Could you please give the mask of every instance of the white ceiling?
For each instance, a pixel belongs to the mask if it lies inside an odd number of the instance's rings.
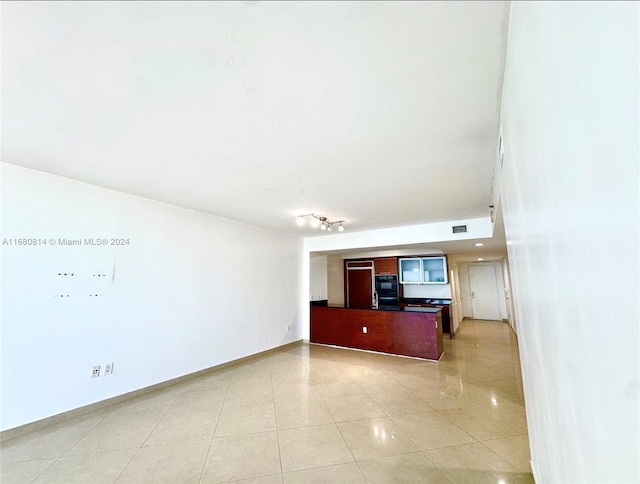
[[[294,214],[313,212],[333,220],[344,219],[348,230],[362,230],[488,216],[498,129],[499,102],[505,53],[506,5],[502,2],[244,2],[2,2],[2,161],[12,163],[282,231],[306,233],[293,223]]]

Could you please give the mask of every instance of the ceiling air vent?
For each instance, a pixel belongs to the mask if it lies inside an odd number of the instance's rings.
[[[458,226],[453,226],[452,229],[454,234],[457,233],[466,233],[467,231],[467,226],[465,225],[460,225]]]

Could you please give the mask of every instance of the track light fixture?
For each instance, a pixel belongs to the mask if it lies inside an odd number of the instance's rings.
[[[296,217],[296,223],[300,226],[304,226],[309,218],[309,223],[311,227],[318,228],[323,231],[332,232],[332,226],[338,224],[338,231],[340,232],[344,231],[344,225],[343,227],[344,220],[336,221],[329,221],[325,216],[319,216],[313,213],[301,215]]]

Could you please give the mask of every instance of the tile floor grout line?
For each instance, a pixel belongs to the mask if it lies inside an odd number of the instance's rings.
[[[70,451],[77,443],[89,434],[93,430],[104,421],[105,417],[102,417],[94,426],[87,430],[87,432],[71,444],[66,451],[59,456],[55,458],[55,460],[33,478],[30,482],[31,484],[62,458],[66,455],[66,452]]]
[[[454,482],[449,479],[439,467],[426,455],[426,451],[420,450],[416,450],[418,451],[404,452],[399,454],[395,454],[387,456],[373,457],[359,460],[355,462],[358,466],[362,473],[365,478],[365,481],[370,482],[364,475],[360,467],[360,463],[364,462],[377,460],[391,457],[395,457],[404,455],[419,454],[423,455],[442,475],[446,479],[451,483]]]
[[[521,471],[518,469],[503,457],[484,444],[481,440],[479,443],[486,449],[492,453],[507,464],[508,465],[512,467],[514,471],[515,472],[519,473]]]
[[[354,462],[356,465],[366,484],[370,482],[366,477],[360,465],[359,461],[355,461],[354,459]]]
[[[62,456],[58,456],[60,457],[55,458],[53,462],[51,462],[48,466],[35,476],[34,477],[34,478],[29,481],[30,484],[34,483],[38,478],[50,468],[57,462],[61,459]]]
[[[209,446],[208,446],[198,480],[199,484],[202,480],[211,449],[212,445],[220,418],[229,389],[233,375],[234,369],[230,374],[227,382],[226,383],[225,394],[223,398],[213,431],[210,439],[209,440]]]
[[[324,396],[320,392],[320,397],[328,412],[333,422],[333,424],[337,430],[343,442],[350,454],[353,462],[357,464],[355,457],[351,449],[346,441],[338,424],[335,419],[334,415],[329,409],[325,400]],[[361,474],[363,473],[358,466],[358,468]],[[365,481],[367,481],[366,479],[365,477]],[[364,474],[363,477],[364,479]]]
[[[467,435],[471,438],[479,442],[481,442],[479,440],[457,424],[447,417],[441,413],[437,412],[440,416],[456,427],[463,433]],[[461,445],[459,444],[454,444],[457,445]]]
[[[118,475],[113,482],[115,484],[117,483],[131,463],[135,458],[143,447],[146,442],[151,435],[155,430],[160,422],[162,420],[176,400],[181,393],[178,392],[167,407],[163,414],[158,420],[152,429],[144,440],[136,450],[136,451],[122,469]]]
[[[350,454],[353,460],[353,462],[357,464],[357,461],[354,455],[352,450],[349,446],[338,424],[334,422],[334,424],[336,427],[343,442],[349,451]],[[361,473],[363,473],[362,472],[358,466],[359,469]],[[367,481],[366,477],[364,481]]]
[[[421,451],[421,452],[425,457],[440,473],[449,483],[453,483],[453,482],[440,468],[436,463],[431,460],[427,454],[427,451]]]
[[[269,374],[271,386],[271,390],[274,397],[272,400],[273,410],[274,414],[275,426],[276,441],[278,448],[278,455],[279,459],[280,473],[281,481],[283,481],[282,452],[281,454],[280,437],[278,427],[278,420],[275,401],[275,396],[273,390],[273,376],[271,364],[271,360],[269,360]]]
[[[29,458],[22,460],[18,460],[6,463],[3,465],[17,464],[21,464],[29,462],[56,459],[64,457],[69,457],[75,455],[86,455],[84,454],[72,454],[68,456],[64,453],[65,454],[50,456],[52,457],[48,457],[42,458],[44,457]],[[72,444],[72,447],[76,445],[84,436],[77,441]],[[3,453],[0,449],[0,455]],[[68,449],[71,450],[71,447]]]

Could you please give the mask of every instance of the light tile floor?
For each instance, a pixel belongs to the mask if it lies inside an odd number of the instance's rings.
[[[295,346],[73,419],[3,442],[0,448],[1,483],[11,483],[259,483],[386,483],[451,482],[488,483],[533,482],[529,461],[529,451],[517,343],[508,325],[498,322],[464,320],[454,340],[445,339],[445,354],[439,363],[314,345]]]

